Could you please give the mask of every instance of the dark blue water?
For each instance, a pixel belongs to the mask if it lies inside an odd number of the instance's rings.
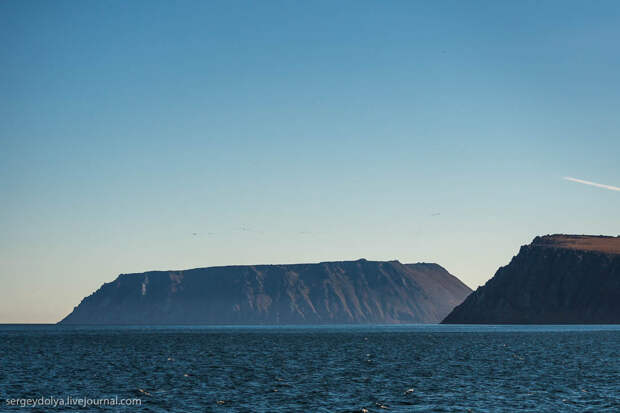
[[[466,412],[533,411],[620,412],[620,326],[419,326],[312,327],[108,327],[0,326],[0,411],[60,411],[247,412],[367,412],[459,411]],[[9,407],[6,400],[42,398],[99,398],[141,399],[141,406],[75,407]]]

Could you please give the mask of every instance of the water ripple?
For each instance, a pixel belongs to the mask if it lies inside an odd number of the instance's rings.
[[[210,328],[45,328],[37,329],[0,327],[0,390],[3,406],[6,398],[33,398],[49,396],[142,398],[143,404],[139,411],[158,412],[280,412],[301,411],[324,412],[411,412],[424,411],[457,412],[533,411],[620,412],[620,329],[559,329],[423,328]],[[115,406],[111,411],[125,411]]]

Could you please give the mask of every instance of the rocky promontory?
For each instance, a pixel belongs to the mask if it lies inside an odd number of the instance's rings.
[[[473,293],[444,319],[443,323],[458,324],[620,324],[620,237],[573,235],[548,235],[535,238],[531,244],[523,246],[507,266],[501,267],[489,281]]]

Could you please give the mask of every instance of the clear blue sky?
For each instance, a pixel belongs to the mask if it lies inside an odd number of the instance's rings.
[[[620,1],[501,1],[390,1],[314,2],[4,1],[0,3],[0,322],[56,322],[84,297],[121,273],[234,264],[313,262],[362,258],[438,262],[473,288],[482,284],[537,234],[558,233],[620,234],[620,192],[565,180],[566,176],[620,187]]]

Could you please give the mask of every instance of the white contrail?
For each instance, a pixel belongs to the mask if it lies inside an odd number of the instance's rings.
[[[620,191],[620,187],[613,186],[609,185],[601,184],[584,180],[571,177],[564,177],[563,179],[570,181],[593,186],[610,190],[615,191]]]

